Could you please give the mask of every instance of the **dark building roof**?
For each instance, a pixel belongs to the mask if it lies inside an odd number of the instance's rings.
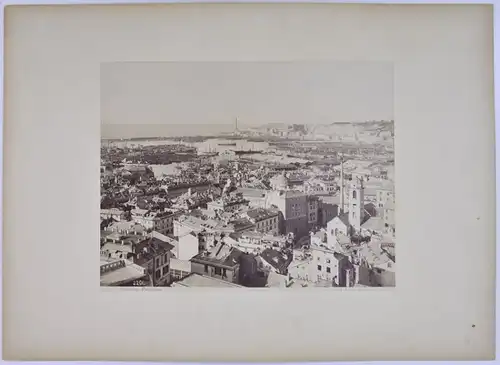
[[[141,265],[146,263],[153,259],[157,256],[165,253],[172,250],[174,247],[173,245],[167,242],[161,240],[155,237],[151,237],[144,240],[138,244],[140,250],[141,248],[142,250],[140,259],[137,259],[135,263]]]
[[[350,227],[349,218],[349,214],[350,213],[346,212],[344,213],[343,213],[338,216],[341,221],[348,227]],[[361,221],[361,225],[362,225],[371,218],[369,214],[365,214],[363,220]]]
[[[221,266],[229,268],[233,268],[240,264],[240,258],[243,252],[233,247],[227,245],[223,243],[218,243],[211,251],[203,252],[193,257],[191,260],[193,262],[218,266]]]
[[[160,239],[156,237],[152,237],[149,241],[149,246],[156,250],[160,250],[169,251],[173,249],[174,247],[173,245]]]
[[[101,231],[102,231],[110,225],[118,221],[112,218],[108,218],[101,221],[100,226]]]
[[[247,212],[248,217],[257,221],[259,221],[267,219],[275,216],[278,215],[278,211],[269,209],[260,208],[256,208],[248,211]]]
[[[346,213],[343,213],[338,216],[341,221],[348,227],[350,226],[349,221],[349,215],[346,211]]]
[[[259,256],[268,263],[274,268],[281,274],[287,274],[287,269],[291,262],[292,262],[293,258],[292,254],[284,255],[282,252],[268,248],[263,251]]]
[[[246,229],[253,227],[253,223],[249,220],[244,218],[240,218],[230,222],[230,224],[232,224],[235,232],[239,232]]]

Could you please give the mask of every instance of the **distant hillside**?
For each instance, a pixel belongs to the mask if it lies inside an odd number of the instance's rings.
[[[257,130],[275,129],[282,130],[286,130],[288,129],[290,125],[285,123],[279,122],[269,122],[271,123],[267,123],[257,126],[250,127],[252,128],[250,129]]]
[[[333,123],[326,125],[318,125],[310,126],[309,130],[313,133],[320,134],[328,135],[337,134],[341,134],[345,133],[347,134],[356,133],[364,131],[393,131],[393,121],[368,121],[366,122],[358,122],[354,123],[346,122]]]

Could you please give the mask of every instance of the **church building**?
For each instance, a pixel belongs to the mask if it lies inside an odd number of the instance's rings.
[[[333,236],[340,234],[347,236],[368,236],[374,233],[382,233],[384,230],[384,220],[378,217],[373,217],[365,210],[364,190],[363,179],[359,178],[354,182],[350,184],[348,191],[348,210],[344,211],[344,183],[343,168],[341,168],[341,203],[339,209],[339,214],[327,223],[327,227],[328,235]]]

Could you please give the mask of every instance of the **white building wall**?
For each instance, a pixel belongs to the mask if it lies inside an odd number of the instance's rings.
[[[333,281],[335,277],[339,278],[339,262],[331,251],[324,252],[326,251],[316,249],[312,249],[313,260],[310,263],[310,276],[312,281],[316,282],[320,280],[324,280]]]
[[[335,233],[337,232],[339,233],[347,236],[349,232],[348,233],[348,229],[346,226],[339,217],[336,217],[327,223],[327,227],[328,241],[330,241],[330,239],[335,238]]]
[[[189,233],[194,230],[190,227],[185,225],[178,221],[174,221],[174,236],[179,237],[189,234]]]
[[[288,270],[288,272],[291,278],[295,279],[299,279],[309,281],[311,278],[311,272],[310,274],[311,268],[311,260],[307,261],[293,262],[289,265]]]
[[[199,245],[198,238],[191,234],[187,234],[179,237],[178,247],[177,251],[177,255],[176,255],[179,260],[189,260],[195,256],[199,253]]]

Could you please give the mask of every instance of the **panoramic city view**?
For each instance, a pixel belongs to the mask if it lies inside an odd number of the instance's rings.
[[[394,121],[390,119],[298,123],[246,120],[238,115],[219,119],[218,123],[150,124],[102,124],[100,183],[100,286],[158,287],[297,288],[395,287],[395,256]],[[116,99],[114,104],[124,106],[130,103]]]

